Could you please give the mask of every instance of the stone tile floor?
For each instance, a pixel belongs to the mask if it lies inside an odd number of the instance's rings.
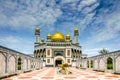
[[[120,75],[110,74],[111,73],[97,72],[88,70],[84,70],[73,68],[72,67],[68,69],[74,73],[72,74],[67,75],[57,74],[56,70],[57,68],[50,67],[52,68],[50,68],[46,67],[40,70],[36,70],[28,73],[25,73],[15,76],[4,79],[2,80],[120,80]]]

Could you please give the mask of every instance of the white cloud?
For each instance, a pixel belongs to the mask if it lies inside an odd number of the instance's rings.
[[[78,11],[81,11],[82,9],[83,8],[90,5],[94,3],[97,3],[97,0],[82,0],[78,6]]]
[[[0,36],[1,37],[0,40],[0,45],[4,46],[17,51],[27,54],[33,54],[34,48],[34,43],[33,39],[23,38],[18,37],[18,36],[9,35],[7,36]],[[30,40],[30,41],[29,42],[29,40]]]
[[[71,3],[79,1],[77,0],[62,0],[63,5],[65,3]]]
[[[22,41],[22,39],[18,37],[12,36],[8,36],[0,38],[0,42],[2,43],[13,44],[21,43]]]
[[[58,17],[63,13],[59,10],[61,9],[55,9],[47,8],[45,11],[41,12],[40,16],[39,14],[39,19],[38,19],[41,24],[43,25],[50,24],[54,24],[55,20],[56,22],[57,17]]]
[[[119,27],[120,22],[120,18],[117,16],[120,16],[120,14],[118,13],[114,13],[110,14],[106,16],[101,16],[97,17],[96,24],[97,22],[97,24],[102,22],[104,25],[104,27],[102,27],[99,29],[97,29],[94,33],[92,30],[91,35],[88,40],[90,40],[90,42],[94,43],[98,42],[105,41],[109,40],[114,39],[117,37],[119,37],[120,25]]]
[[[99,3],[97,3],[95,4],[90,7],[85,7],[82,11],[82,13],[88,13],[92,11],[97,7],[99,6]]]
[[[62,13],[60,9],[51,7],[47,7],[46,4],[50,4],[48,5],[53,6],[55,4],[53,0],[49,3],[46,1],[45,0],[41,1],[36,1],[32,0],[34,1],[24,0],[26,1],[14,2],[10,1],[6,1],[2,2],[5,4],[3,5],[2,3],[0,9],[3,9],[1,10],[0,11],[0,18],[1,18],[0,22],[0,26],[8,26],[14,29],[20,28],[19,29],[22,27],[24,28],[24,27],[29,29],[30,28],[33,26],[40,25],[42,26],[54,24],[56,20]]]
[[[83,5],[89,5],[94,3],[98,0],[82,0],[81,3]]]
[[[90,49],[85,49],[83,50],[83,54],[87,54],[89,57],[97,55],[99,55],[99,51],[103,49],[103,48],[92,48]],[[111,49],[107,48],[104,47],[105,50],[106,49],[109,51]]]

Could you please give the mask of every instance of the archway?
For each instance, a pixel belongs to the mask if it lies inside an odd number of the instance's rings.
[[[87,68],[89,68],[89,61],[87,61]]]
[[[100,59],[99,68],[101,71],[105,71],[106,65],[105,67],[105,63],[103,59]]]
[[[27,59],[24,59],[23,62],[23,70],[26,71],[27,69]]]
[[[56,56],[54,59],[54,65],[55,67],[61,65],[59,64],[65,63],[65,58],[62,56]]]
[[[91,68],[93,68],[93,64],[94,66],[93,61],[94,60],[91,60],[90,65]]]
[[[107,69],[113,69],[113,61],[111,57],[108,57],[107,60]]]
[[[0,73],[1,75],[5,73],[5,68],[6,66],[5,61],[5,57],[1,52],[0,55]]]
[[[22,66],[22,60],[20,56],[18,59],[18,70],[21,70]]]
[[[8,69],[8,73],[14,73],[15,71],[15,57],[13,56],[12,55],[9,59],[8,64],[9,68]]]
[[[120,57],[119,55],[116,59],[116,64],[115,62],[116,66],[115,64],[116,68],[116,72],[120,73]]]
[[[57,59],[55,62],[55,66],[58,66],[62,64],[62,59]]]
[[[29,58],[28,61],[28,68],[30,71],[31,66],[30,68],[31,64]]]
[[[94,70],[98,70],[98,61],[97,58],[94,62]]]

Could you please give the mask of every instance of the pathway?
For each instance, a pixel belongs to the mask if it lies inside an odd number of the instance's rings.
[[[68,69],[74,73],[70,75],[65,75],[57,74],[56,72],[56,68],[52,68],[54,67],[50,68],[46,67],[40,70],[36,70],[32,72],[26,73],[21,74],[19,75],[4,79],[2,80],[120,80],[120,75],[116,75],[108,73],[101,72],[97,72],[88,70],[82,70],[74,68],[73,69],[72,67]]]

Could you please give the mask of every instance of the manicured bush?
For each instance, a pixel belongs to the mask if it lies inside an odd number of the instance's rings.
[[[18,70],[21,70],[21,65],[18,65]]]
[[[113,65],[111,64],[107,64],[107,69],[113,69]]]

